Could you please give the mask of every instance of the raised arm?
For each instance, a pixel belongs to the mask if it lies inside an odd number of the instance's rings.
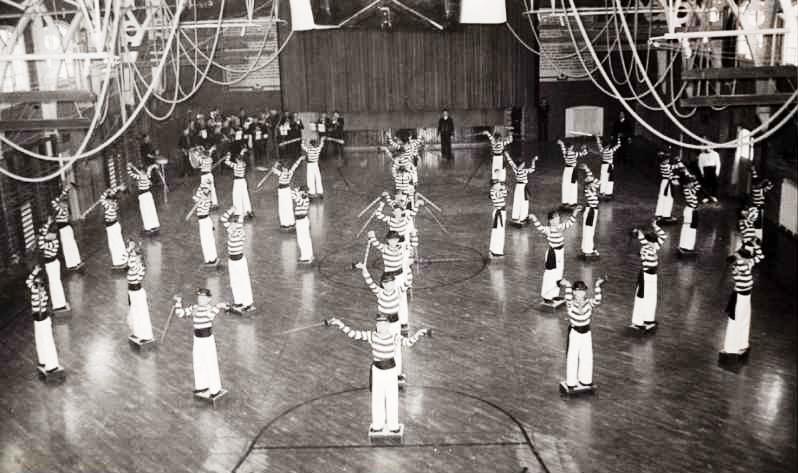
[[[431,336],[431,329],[426,328],[417,331],[413,336],[407,337],[400,335],[396,335],[396,341],[400,343],[405,347],[411,347],[417,343],[421,337],[426,336]]]
[[[36,265],[33,269],[29,275],[26,280],[26,286],[31,289],[33,289],[34,283],[34,281],[37,276],[41,271],[41,267],[40,265]]]
[[[530,218],[534,227],[542,234],[548,236],[549,232],[549,228],[543,225],[539,220],[534,214],[530,214]]]
[[[518,172],[518,167],[510,156],[508,152],[504,151],[504,157],[507,164],[511,167],[514,172]]]
[[[291,167],[290,170],[291,174],[293,174],[294,173],[296,169],[305,158],[305,156],[300,156],[294,163]]]
[[[576,207],[576,208],[569,218],[564,222],[563,221],[560,225],[561,229],[565,230],[569,228],[575,224],[577,215],[584,209],[581,205]]]
[[[226,211],[220,216],[219,220],[226,229],[229,225],[229,221],[230,217],[234,211],[234,208],[231,208]]]
[[[337,328],[350,338],[357,341],[364,341],[369,342],[371,338],[371,332],[363,330],[356,330],[349,327],[337,318],[332,318],[325,321],[326,324]]]
[[[224,158],[224,160],[223,162],[227,167],[234,168],[234,163],[232,162],[230,153],[227,153]]]
[[[374,214],[375,218],[380,221],[387,222],[389,221],[389,217],[383,214],[382,210],[385,206],[385,202],[381,202],[378,207]]]
[[[599,278],[594,285],[594,292],[593,297],[591,301],[594,306],[600,305],[603,299],[602,288],[603,284],[606,282],[606,278]]]
[[[384,252],[386,248],[386,245],[381,242],[377,239],[374,231],[369,231],[367,235],[368,237],[368,243],[373,247],[382,252]]]
[[[362,275],[366,284],[371,291],[376,295],[378,295],[380,291],[380,287],[375,283],[367,269],[364,264],[362,267]]]
[[[571,303],[573,300],[573,293],[572,286],[571,282],[566,279],[562,279],[559,283],[559,286],[564,289],[564,298],[567,303]]]

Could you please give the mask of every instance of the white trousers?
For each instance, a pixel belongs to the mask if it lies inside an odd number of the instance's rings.
[[[200,178],[200,185],[207,183],[210,187],[210,194],[211,202],[212,206],[218,206],[218,199],[215,187],[214,177],[212,173],[203,173]]]
[[[81,263],[81,258],[75,238],[73,229],[71,225],[67,225],[59,229],[59,234],[66,268],[69,269],[76,267]]]
[[[194,384],[196,390],[201,390],[208,389],[209,394],[216,394],[221,388],[221,384],[215,339],[212,335],[208,337],[194,337],[192,354],[193,358]]]
[[[252,208],[246,179],[242,178],[237,178],[233,180],[233,187],[232,191],[233,205],[237,214],[243,216],[252,212]]]
[[[504,155],[492,155],[491,172],[491,180],[497,180],[501,182],[506,182],[506,169],[504,166]]]
[[[130,302],[127,322],[132,335],[137,338],[143,340],[153,340],[153,335],[150,316],[147,299],[146,290],[142,288],[137,290],[128,290],[128,295]]]
[[[655,215],[657,217],[663,217],[667,218],[671,217],[673,204],[673,187],[667,179],[661,179],[659,187],[659,191],[657,201]],[[667,196],[666,193],[666,188],[667,190]]]
[[[48,316],[45,320],[39,321],[34,321],[34,339],[38,362],[46,370],[50,370],[59,367],[59,362],[52,329],[52,319]]]
[[[543,279],[541,289],[541,296],[545,299],[552,299],[559,296],[560,290],[558,283],[563,279],[564,273],[564,248],[552,250],[549,246],[547,253],[553,250],[556,263],[556,267],[552,269],[544,269]]]
[[[592,225],[588,225],[588,217],[591,212],[590,208],[585,210],[583,217],[583,229],[582,234],[581,249],[583,253],[588,254],[595,252],[594,236],[599,214],[598,209],[593,210],[593,220]]]
[[[566,384],[571,387],[575,387],[579,383],[586,385],[592,384],[593,359],[592,339],[591,332],[581,333],[570,327],[568,337],[568,341],[566,359]]]
[[[563,169],[561,192],[561,204],[573,205],[577,204],[578,198],[578,182],[571,182],[573,174],[576,168],[574,167],[565,166]]]
[[[280,225],[283,227],[295,226],[295,220],[293,212],[293,205],[291,191],[290,187],[284,187],[282,188],[278,188],[278,209]]]
[[[127,255],[125,246],[121,231],[121,227],[118,221],[112,225],[104,227],[106,228],[107,239],[113,267],[114,266],[124,266],[127,262]]]
[[[295,220],[296,224],[296,236],[300,254],[299,259],[306,262],[313,260],[313,250],[310,230],[309,219],[308,215]]]
[[[397,343],[395,347],[394,358],[396,365],[397,375],[404,373],[403,366],[403,347],[401,343]],[[398,321],[390,323],[390,331],[392,335],[401,335],[401,319],[397,320]]]
[[[502,209],[493,209],[492,224],[489,248],[491,253],[495,255],[504,255],[505,232],[506,216],[506,211]]]
[[[526,183],[516,183],[514,189],[512,208],[511,215],[511,219],[516,222],[523,222],[528,219],[530,203],[526,196],[525,187],[526,189]]]
[[[233,300],[234,304],[240,304],[246,307],[253,304],[253,300],[251,283],[246,256],[238,260],[229,259],[228,265],[231,289],[233,294]]]
[[[635,298],[632,317],[632,324],[637,325],[643,325],[647,323],[652,323],[655,321],[657,302],[657,274],[650,274],[643,271],[643,297],[637,297],[638,288],[636,286]]]
[[[382,430],[386,428],[389,430],[394,430],[399,428],[398,414],[398,370],[396,367],[388,369],[380,369],[372,365],[371,370],[372,375],[371,410],[372,418],[371,429]]]
[[[734,319],[728,317],[723,346],[723,352],[730,353],[740,353],[749,347],[750,324],[751,310],[751,295],[736,294],[736,300],[734,312]]]
[[[694,210],[690,207],[685,206],[683,212],[683,220],[680,235],[679,248],[687,250],[694,250],[696,242],[696,229],[691,227],[691,224],[693,220]]]
[[[66,307],[67,303],[61,278],[61,262],[56,258],[56,259],[45,264],[45,270],[47,274],[48,284],[48,288],[53,309],[60,309]]]
[[[144,230],[151,230],[158,229],[160,225],[157,212],[151,191],[138,195],[139,206]]]
[[[757,207],[759,214],[758,221],[754,225],[754,229],[756,237],[761,241],[763,240],[763,227],[765,219],[764,218],[764,211],[765,211],[764,207]]]
[[[205,263],[214,263],[218,258],[215,242],[215,237],[213,223],[209,216],[204,218],[198,219],[198,223],[203,259]]]
[[[306,181],[309,195],[319,195],[324,194],[321,175],[318,162],[309,163],[306,166]]]
[[[610,164],[606,163],[602,163],[600,170],[600,182],[599,193],[607,195],[612,195],[614,191],[614,178],[610,181]]]

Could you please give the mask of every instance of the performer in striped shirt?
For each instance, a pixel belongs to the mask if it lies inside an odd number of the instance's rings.
[[[286,230],[294,229],[295,221],[293,210],[291,189],[290,187],[293,176],[297,168],[304,159],[304,156],[300,156],[290,168],[284,166],[279,162],[272,168],[272,172],[278,176],[278,211],[281,229]]]
[[[612,199],[614,191],[614,157],[616,152],[620,149],[621,145],[620,137],[618,137],[616,144],[612,146],[611,142],[603,144],[597,135],[596,140],[601,157],[600,180],[599,194],[602,199]]]
[[[395,155],[388,147],[381,147],[381,150],[386,153],[391,161],[391,171],[393,176],[395,176],[400,168],[408,169],[409,167],[413,165],[410,152],[407,147],[403,148],[401,144],[388,135],[387,135],[394,150],[399,151],[399,155]]]
[[[39,369],[49,373],[55,372],[61,368],[59,362],[52,329],[52,321],[49,315],[49,297],[41,273],[41,265],[36,265],[25,281],[30,291],[31,310],[34,323],[34,339]]]
[[[506,203],[507,189],[503,182],[495,180],[491,182],[491,188],[489,193],[492,207],[492,222],[489,247],[489,253],[491,258],[499,258],[504,256],[505,231],[506,217]]]
[[[417,173],[411,163],[410,165],[401,166],[397,168],[392,168],[392,175],[394,180],[395,190],[396,193],[403,193],[409,196],[415,196],[415,187],[417,184]]]
[[[413,263],[414,259],[413,250],[418,247],[419,241],[412,219],[418,211],[405,208],[395,202],[392,208],[392,216],[386,216],[382,211],[389,198],[384,195],[383,200],[379,205],[374,215],[376,219],[386,223],[389,229],[397,232],[400,236],[400,241],[405,249],[405,256],[409,265]]]
[[[548,225],[544,227],[534,214],[529,215],[533,224],[537,230],[547,238],[548,246],[545,259],[545,266],[541,288],[541,294],[544,304],[554,307],[561,305],[564,301],[559,295],[560,291],[558,284],[564,275],[564,231],[573,226],[577,216],[582,210],[582,206],[577,206],[566,222],[562,222],[558,211],[553,211],[548,214]]]
[[[57,197],[51,202],[51,206],[54,210],[55,222],[59,230],[59,234],[64,260],[66,270],[71,271],[79,270],[83,265],[74,234],[74,231],[69,221],[69,212],[66,200],[72,185],[67,185]]]
[[[338,328],[351,339],[368,343],[371,347],[372,352],[371,381],[371,420],[370,433],[387,432],[398,434],[402,431],[398,418],[398,369],[393,354],[401,351],[401,347],[411,347],[423,336],[431,336],[431,329],[422,329],[418,331],[411,337],[406,337],[392,331],[391,324],[386,316],[380,315],[377,319],[375,331],[357,330],[352,329],[336,318],[329,319],[324,323]]]
[[[130,163],[128,163],[128,173],[131,178],[137,182],[139,207],[145,234],[154,234],[158,232],[160,225],[157,212],[151,191],[151,187],[152,183],[151,178],[153,172],[158,168],[157,164],[150,165],[144,172],[137,169]]]
[[[153,335],[146,291],[142,286],[142,284],[146,271],[139,245],[130,240],[127,248],[128,260],[128,266],[127,275],[129,308],[127,322],[131,332],[129,339],[138,345],[153,341]]]
[[[401,334],[402,328],[402,323],[407,325],[409,314],[400,314],[401,304],[402,297],[406,297],[407,291],[412,287],[413,277],[410,271],[403,273],[405,277],[398,284],[394,275],[385,273],[381,277],[379,286],[374,282],[366,267],[362,263],[358,263],[356,267],[362,269],[362,274],[366,284],[373,293],[377,296],[378,310],[378,315],[384,316],[391,325],[391,333],[397,335]],[[403,368],[401,347],[397,347],[394,357],[396,361],[398,377],[400,383],[404,383],[406,379]]]
[[[506,181],[505,156],[504,158],[505,149],[513,140],[512,133],[505,137],[502,137],[500,133],[496,132],[492,134],[488,131],[484,131],[483,133],[490,141],[492,155],[491,168],[491,180],[497,180],[503,183]]]
[[[233,205],[236,210],[236,213],[247,218],[253,218],[254,215],[251,204],[246,177],[246,170],[247,166],[246,155],[249,151],[247,148],[243,148],[233,162],[230,158],[229,153],[225,158],[224,164],[233,170],[233,186],[232,193]]]
[[[581,248],[582,256],[586,258],[593,257],[598,257],[600,253],[596,250],[594,240],[596,227],[599,214],[599,192],[600,184],[594,177],[587,164],[582,163],[580,166],[585,174],[583,190],[587,206],[583,219]]]
[[[310,231],[310,225],[308,213],[310,204],[309,194],[303,186],[302,188],[291,189],[294,206],[294,213],[296,229],[296,236],[299,249],[299,262],[305,264],[310,264],[313,260],[313,249]]]
[[[319,167],[319,158],[323,150],[326,141],[326,137],[322,137],[319,141],[312,139],[307,147],[302,143],[302,150],[307,154],[306,178],[308,191],[310,199],[323,198],[323,189],[322,178]]]
[[[565,298],[568,314],[569,326],[566,359],[566,374],[565,385],[569,391],[581,387],[591,387],[593,374],[593,357],[592,338],[590,327],[593,311],[602,301],[602,286],[606,280],[600,278],[595,282],[593,298],[588,298],[588,286],[582,281],[576,281],[573,285],[565,278],[559,283],[565,292]]]
[[[394,278],[394,285],[400,287],[405,286],[406,276],[411,274],[409,262],[405,256],[405,251],[400,240],[399,234],[394,231],[388,231],[385,237],[386,243],[380,242],[373,231],[368,231],[368,244],[381,252],[383,259],[383,275],[392,275]],[[406,334],[409,323],[409,315],[408,290],[403,291],[399,291],[399,304],[398,311],[401,333]]]
[[[667,153],[660,151],[658,155],[660,181],[656,207],[655,216],[659,224],[673,223],[677,220],[672,217],[672,211],[674,199],[673,196],[673,186],[678,184],[678,180],[674,178],[673,170],[674,164],[679,163],[678,158],[671,158]]]
[[[667,236],[665,232],[659,227],[654,219],[651,223],[651,230],[646,232],[639,229],[634,229],[634,234],[638,239],[641,245],[640,249],[641,269],[638,276],[636,286],[631,328],[641,331],[650,331],[656,327],[657,287],[658,254]]]
[[[52,227],[53,223],[51,217],[39,230],[38,241],[38,247],[41,252],[48,281],[48,288],[54,312],[55,311],[68,311],[70,308],[67,302],[61,278],[61,266],[58,255],[60,245]]]
[[[127,256],[123,237],[121,231],[121,226],[118,220],[119,199],[119,192],[125,188],[122,186],[115,186],[104,191],[99,198],[104,211],[103,218],[107,236],[107,240],[112,263],[112,269],[117,270],[125,269],[127,266]]]
[[[697,228],[699,222],[698,201],[698,194],[701,188],[697,180],[687,172],[682,172],[680,178],[685,204],[683,211],[683,220],[680,234],[679,249],[680,254],[685,255],[691,255],[696,253],[695,249]]]
[[[201,175],[200,178],[200,185],[205,185],[209,187],[211,200],[211,210],[218,208],[218,199],[216,191],[213,173],[214,163],[212,155],[215,149],[215,145],[208,150],[204,147],[201,147],[199,167]]]
[[[561,140],[556,141],[560,146],[564,162],[561,190],[561,205],[567,207],[572,207],[576,205],[578,200],[578,182],[576,172],[577,163],[579,158],[587,155],[587,149],[583,146],[581,150],[577,152],[573,144],[567,145]]]
[[[736,232],[732,237],[731,249],[733,254],[740,250],[745,245],[749,242],[756,241],[758,245],[762,241],[757,238],[755,223],[758,218],[759,211],[755,206],[751,205],[740,210],[738,218]]]
[[[515,180],[515,185],[513,193],[513,199],[511,215],[511,221],[514,225],[521,226],[527,224],[529,220],[530,198],[531,197],[527,187],[529,174],[535,173],[536,167],[536,163],[538,156],[533,157],[528,168],[527,161],[523,162],[517,166],[508,153],[504,153],[505,159],[512,169]]]
[[[754,283],[753,269],[764,257],[759,244],[753,240],[748,240],[732,258],[733,265],[731,269],[733,281],[733,291],[730,297],[726,310],[728,317],[721,357],[725,355],[733,355],[742,356],[746,355],[749,349],[750,322],[751,312],[751,293]]]
[[[214,226],[210,217],[211,201],[211,187],[207,184],[201,184],[194,193],[193,200],[196,205],[196,213],[204,264],[214,266],[219,263],[215,240]]]
[[[227,304],[219,303],[214,306],[211,302],[211,293],[209,289],[201,288],[196,290],[197,304],[183,307],[181,298],[176,295],[175,313],[179,318],[192,317],[194,331],[192,360],[193,358],[194,384],[194,394],[206,394],[212,399],[218,396],[222,391],[216,346],[212,329],[213,321],[222,309],[226,308]]]
[[[407,144],[409,153],[412,159],[412,165],[417,166],[420,159],[420,152],[425,143],[423,139],[417,135],[418,134],[414,132],[409,138]]]
[[[254,310],[251,281],[246,257],[243,253],[245,238],[241,217],[235,213],[235,208],[230,208],[219,218],[227,233],[228,265],[230,284],[233,296],[233,309],[238,312],[250,311]]]
[[[757,171],[756,167],[752,166],[751,169],[751,185],[750,198],[752,203],[758,210],[758,215],[754,225],[757,237],[761,240],[763,239],[763,226],[766,194],[773,189],[774,185],[771,181],[760,176]]]

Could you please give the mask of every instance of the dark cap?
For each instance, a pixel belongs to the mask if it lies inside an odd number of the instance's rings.
[[[196,293],[196,295],[206,296],[207,297],[211,297],[211,292],[209,289],[205,288],[197,288]]]

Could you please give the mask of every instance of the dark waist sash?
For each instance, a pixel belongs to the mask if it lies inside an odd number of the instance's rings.
[[[594,207],[589,207],[588,210],[586,217],[585,225],[590,226],[594,226],[597,212],[597,209],[593,208]]]
[[[656,275],[656,268],[652,269],[641,270],[638,275],[636,286],[636,297],[641,298],[645,298],[645,281],[644,274],[651,274]]]
[[[198,220],[201,220],[209,217],[209,214],[201,215],[198,214],[197,216]]]
[[[609,164],[608,173],[608,182],[614,182],[614,164]]]
[[[239,254],[231,254],[229,255],[229,259],[232,261],[237,261],[242,259],[244,255],[243,256],[243,253]]]
[[[759,211],[755,220],[752,226],[756,229],[762,229],[763,223],[763,213],[762,209],[759,209]]]
[[[44,263],[47,264],[48,264],[57,260],[57,255],[49,257],[48,256],[44,256]]]
[[[70,225],[69,222],[58,222],[57,225],[58,228],[61,229],[69,226]]]
[[[398,317],[398,313],[393,313],[395,314],[379,314],[377,315],[378,317],[382,316],[387,317],[387,321],[391,323],[393,323],[398,322],[399,318]]]
[[[36,311],[32,311],[32,316],[34,321],[39,322],[47,320],[49,318],[49,314],[46,310],[42,312]]]
[[[403,269],[402,268],[398,268],[398,269],[390,271],[385,271],[384,270],[383,275],[390,275],[397,276],[403,273]]]
[[[667,197],[668,196],[671,194],[671,186],[672,184],[670,179],[667,179],[666,181],[666,185],[663,191],[663,193],[662,195]]]
[[[494,217],[493,219],[492,228],[498,228],[500,223],[502,227],[503,225],[504,227],[504,220],[502,216],[502,213],[505,209],[505,207],[500,207],[502,208],[498,208],[494,209]]]
[[[556,257],[555,250],[559,248],[552,248],[550,245],[547,250],[545,262],[545,270],[551,270],[556,269],[557,266],[556,261]],[[558,247],[561,248],[563,247]]]
[[[571,329],[581,334],[584,334],[590,332],[590,324],[588,324],[584,326],[578,326],[570,325],[570,329]]]
[[[128,290],[131,291],[136,291],[141,290],[142,287],[140,283],[135,283],[133,284],[129,283],[128,286]]]
[[[396,365],[394,358],[390,358],[390,359],[381,360],[377,360],[373,361],[373,366],[381,370],[385,370],[390,369],[395,367]]]
[[[234,180],[245,179],[245,176],[240,177],[236,176],[234,176]]]
[[[194,336],[198,338],[206,338],[211,336],[212,334],[212,329],[211,327],[207,327],[205,328],[199,329],[195,329],[194,332]]]
[[[572,169],[571,184],[573,184],[577,183],[577,173],[575,169],[575,166],[564,166],[567,168],[572,168]]]
[[[750,295],[752,291],[748,291],[739,292],[735,291],[731,293],[725,310],[728,316],[731,320],[735,320],[735,316],[736,304],[738,295]]]
[[[116,220],[109,221],[105,221],[104,223],[106,227],[108,227],[112,226],[118,222],[118,220],[114,219]]]
[[[698,225],[699,218],[698,215],[698,211],[697,209],[693,209],[692,215],[691,217],[690,228],[695,229],[697,229]]]
[[[278,184],[278,189],[288,188],[291,185],[289,184]]]
[[[150,189],[143,190],[139,189],[137,193],[140,196],[145,194],[150,193]]]
[[[301,219],[307,218],[308,214],[307,213],[303,214],[294,213],[295,220],[303,220]]]
[[[206,171],[208,172],[202,172],[201,175],[212,175],[212,172],[210,171]]]

